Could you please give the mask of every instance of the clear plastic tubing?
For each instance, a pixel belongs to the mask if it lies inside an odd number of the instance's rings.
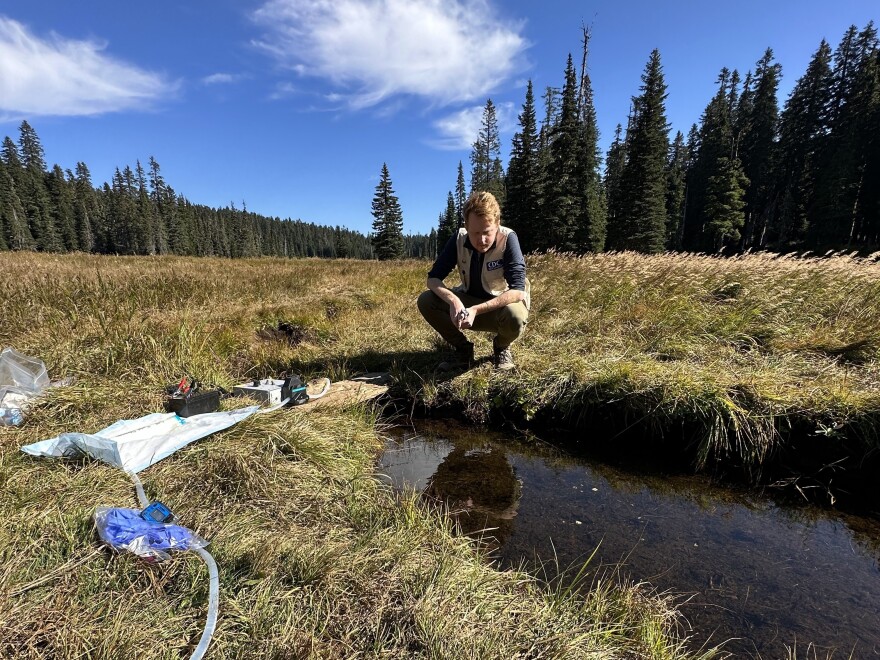
[[[208,567],[209,577],[209,597],[207,621],[199,642],[191,657],[191,660],[200,660],[206,652],[215,629],[217,620],[219,603],[219,578],[217,565],[210,553],[203,548],[195,548],[194,551],[201,557]]]
[[[191,657],[191,660],[201,660],[206,652],[216,626],[219,604],[219,577],[217,565],[212,556],[203,548],[192,548],[197,553],[207,565],[209,576],[209,597],[207,621],[199,642]],[[127,471],[135,486],[139,502],[142,508],[146,508],[150,503],[145,494],[142,483],[136,473]]]

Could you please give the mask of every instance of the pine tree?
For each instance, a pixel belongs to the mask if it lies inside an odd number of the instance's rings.
[[[767,243],[783,246],[803,241],[806,235],[808,210],[814,206],[815,188],[821,151],[828,125],[831,78],[831,48],[823,38],[804,75],[797,81],[781,113],[779,129],[779,157],[778,174],[780,189],[780,205],[768,232]]]
[[[590,31],[583,27],[583,47],[578,99],[578,146],[576,176],[578,187],[578,197],[579,211],[575,220],[574,240],[579,251],[599,252],[604,249],[606,238],[606,205],[600,172],[601,160],[599,149],[599,134],[591,84],[588,72],[588,51]]]
[[[137,241],[140,253],[152,255],[157,254],[157,242],[159,221],[156,214],[156,208],[148,192],[145,172],[139,160],[137,160],[135,172],[136,180],[136,204],[139,234]]]
[[[862,236],[862,243],[877,248],[880,244],[880,130],[876,127],[880,127],[880,72],[878,72],[877,88],[878,92],[875,97],[873,113],[869,121],[874,130],[869,132],[865,154],[864,183],[858,209],[863,219]],[[876,69],[880,69],[880,54],[878,54]]]
[[[778,187],[774,177],[776,153],[776,138],[779,111],[777,97],[777,91],[781,73],[781,65],[773,63],[773,51],[769,47],[762,58],[757,62],[754,77],[754,95],[748,108],[740,111],[745,117],[734,117],[734,124],[742,123],[746,126],[738,137],[739,145],[738,154],[742,163],[743,173],[750,183],[745,195],[745,227],[742,238],[742,247],[747,248],[756,245],[761,245],[770,219],[774,213],[777,201]]]
[[[34,240],[29,230],[24,209],[16,190],[15,184],[7,158],[4,156],[3,161],[0,165],[0,225],[3,231],[4,243],[8,249],[17,250],[34,249]]]
[[[62,243],[62,251],[75,251],[80,248],[75,226],[74,207],[75,200],[72,180],[74,176],[69,172],[71,181],[67,179],[60,166],[56,164],[46,178],[48,192],[50,200],[50,216],[54,226],[58,229]]]
[[[380,181],[376,189],[372,204],[373,226],[372,243],[376,257],[380,260],[400,259],[403,255],[403,222],[402,213],[398,199],[394,193],[387,164],[383,163]]]
[[[493,194],[501,205],[504,200],[504,175],[500,157],[500,139],[497,122],[495,107],[491,99],[487,99],[482,117],[479,135],[472,148],[471,159],[472,170],[471,179],[471,192],[487,191]]]
[[[455,203],[456,229],[460,228],[464,225],[463,211],[467,198],[467,191],[462,162],[460,160],[458,164],[457,177],[455,191]]]
[[[84,162],[77,162],[74,178],[74,220],[79,248],[85,252],[90,252],[96,248],[96,233],[101,229],[98,222],[98,205],[97,196],[93,187],[89,170]]]
[[[537,242],[535,238],[540,231],[541,204],[543,193],[544,174],[540,169],[538,136],[532,84],[529,80],[527,88],[525,102],[519,118],[520,130],[514,134],[507,176],[507,193],[503,209],[504,224],[517,232],[521,247],[525,251],[531,251]]]
[[[707,207],[710,181],[716,176],[716,188],[719,182],[743,181],[741,177],[730,175],[729,169],[739,163],[736,157],[736,140],[732,118],[730,114],[731,73],[727,68],[723,68],[718,78],[719,89],[707,106],[702,116],[699,132],[694,142],[697,146],[693,164],[689,169],[687,182],[687,202],[683,235],[683,248],[689,250],[716,250],[715,235],[707,225],[713,221],[707,214]]]
[[[681,250],[681,228],[685,209],[686,191],[686,177],[688,161],[687,150],[682,133],[678,131],[670,147],[665,170],[666,182],[666,247],[670,250]]]
[[[150,199],[154,207],[156,216],[155,231],[155,239],[156,251],[160,254],[167,254],[170,249],[170,239],[171,229],[175,223],[175,193],[166,183],[160,172],[160,166],[153,156],[149,157],[149,171]]]
[[[861,241],[865,219],[864,215],[865,179],[871,137],[877,130],[873,123],[878,85],[878,36],[872,22],[860,32],[853,26],[848,30],[835,53],[831,82],[831,98],[829,118],[829,132],[824,144],[821,168],[816,187],[816,202],[808,215],[809,233],[814,245],[847,247]]]
[[[560,111],[561,97],[561,90],[548,85],[542,98],[544,102],[544,115],[539,133],[539,137],[540,151],[546,152],[548,162],[549,160],[549,150],[552,132],[558,121]]]
[[[739,83],[741,79],[738,70],[734,69],[730,77],[730,84],[728,94],[728,111],[736,135],[738,136],[744,131],[753,110],[754,102],[754,96],[752,90],[752,73],[748,71],[746,77],[741,95],[739,91]]]
[[[451,237],[456,234],[458,229],[456,207],[455,201],[451,190],[448,195],[445,213],[440,215],[438,229],[436,234],[437,252],[441,251]]]
[[[335,257],[340,259],[349,258],[350,252],[349,244],[347,238],[340,227],[338,225],[334,231],[334,249]]]
[[[622,186],[622,180],[626,159],[626,149],[625,142],[622,138],[622,126],[618,124],[615,130],[615,137],[607,153],[605,161],[605,172],[603,182],[607,206],[606,217],[607,236],[606,243],[607,249],[619,250],[624,248],[626,236],[626,229],[623,224],[623,206],[624,200]]]
[[[717,251],[726,246],[738,244],[741,238],[741,231],[744,225],[744,196],[748,182],[737,159],[724,157],[717,162],[717,170],[709,179],[706,196],[705,213],[707,220],[707,232],[713,251]]]
[[[439,242],[436,230],[432,229],[428,236],[428,246],[427,255],[436,255],[442,250],[442,246]]]
[[[6,213],[4,211],[2,199],[8,194],[3,187],[8,185],[11,191],[12,184],[2,159],[0,159],[0,251],[4,251],[10,249],[6,241],[7,231]]]
[[[666,87],[662,71],[659,51],[655,49],[651,54],[642,77],[641,95],[633,99],[634,107],[634,125],[632,137],[627,136],[629,144],[627,158],[623,173],[622,188],[624,192],[622,209],[623,223],[627,230],[625,248],[654,254],[664,250],[666,235],[666,187],[665,174],[668,146],[668,125],[665,114]]]
[[[60,252],[63,248],[59,234],[51,216],[50,201],[45,180],[46,169],[43,149],[35,130],[24,120],[20,126],[19,152],[24,170],[21,179],[20,197],[25,209],[30,230],[35,240],[37,249],[52,252]]]
[[[581,209],[578,191],[578,170],[580,151],[580,132],[578,118],[578,87],[577,78],[571,55],[569,54],[565,71],[565,77],[558,120],[550,133],[548,180],[544,209],[545,225],[537,241],[536,247],[540,249],[554,248],[565,251],[573,251],[577,249],[575,234]]]

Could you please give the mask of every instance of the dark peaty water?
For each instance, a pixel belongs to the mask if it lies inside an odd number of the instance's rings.
[[[788,658],[787,648],[797,648],[797,657],[811,657],[868,658],[880,658],[880,522],[810,507],[781,506],[770,499],[713,486],[704,478],[636,475],[564,455],[546,445],[520,444],[483,430],[476,432],[444,422],[397,433],[380,460],[379,471],[389,476],[397,487],[412,487],[457,506],[460,529],[488,544],[503,566],[552,559],[555,553],[561,568],[580,565],[599,547],[591,565],[601,572],[615,565],[632,580],[649,582],[660,591],[683,595],[680,609],[690,623],[692,647],[725,642],[724,649],[737,657]]]

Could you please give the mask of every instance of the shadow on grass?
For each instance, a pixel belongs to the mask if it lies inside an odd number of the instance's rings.
[[[325,356],[309,361],[292,361],[269,366],[277,369],[278,373],[295,373],[310,377],[328,377],[333,381],[349,379],[364,373],[384,372],[392,374],[397,385],[413,384],[417,381],[439,383],[449,381],[471,370],[480,368],[491,363],[491,357],[487,356],[477,359],[471,367],[455,361],[455,353],[450,350],[397,351],[393,350],[383,351],[368,350],[353,355]]]

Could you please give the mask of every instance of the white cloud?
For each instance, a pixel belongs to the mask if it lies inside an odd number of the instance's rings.
[[[162,76],[114,59],[102,53],[106,45],[88,41],[69,40],[53,33],[49,39],[40,39],[19,22],[0,15],[0,115],[12,116],[55,115],[92,115],[134,108],[142,108],[174,91],[178,85],[169,82]]]
[[[457,150],[470,148],[478,137],[484,106],[475,106],[458,111],[434,122],[434,126],[442,136],[439,140],[432,141],[432,145],[442,149]]]
[[[442,150],[461,150],[470,149],[478,137],[481,126],[485,105],[469,107],[446,116],[434,122],[434,126],[442,137],[428,141],[430,145]],[[506,133],[513,130],[516,117],[513,102],[506,102],[495,106],[496,119],[499,133]]]
[[[236,74],[232,74],[219,72],[205,77],[202,79],[202,83],[206,85],[225,84],[229,84],[237,82],[242,79],[243,76]]]
[[[278,100],[287,98],[297,93],[297,88],[289,82],[283,82],[276,85],[269,97],[270,100]]]
[[[440,105],[470,101],[485,96],[502,82],[520,71],[523,65],[522,55],[528,44],[521,34],[522,24],[503,21],[496,16],[486,0],[270,0],[254,14],[254,19],[268,30],[259,45],[274,55],[280,63],[300,74],[327,79],[346,93],[349,104],[356,109],[376,105],[395,95],[404,94],[420,96]]]

